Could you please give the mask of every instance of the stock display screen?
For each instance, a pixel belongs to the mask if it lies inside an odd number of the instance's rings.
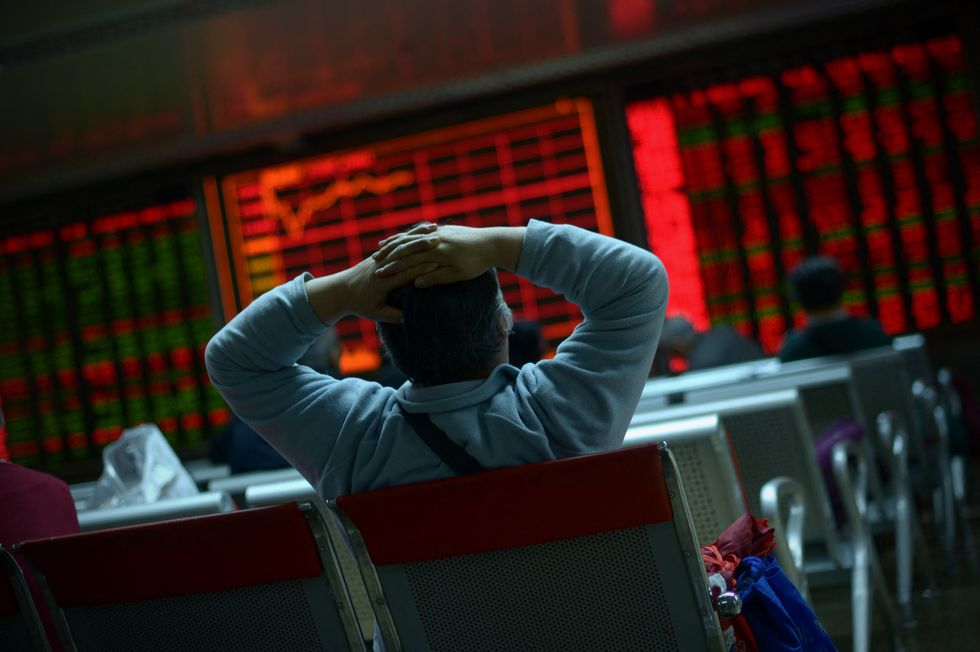
[[[784,278],[807,254],[831,255],[839,261],[848,278],[844,301],[849,312],[876,317],[890,334],[970,321],[975,318],[980,254],[980,140],[963,45],[958,37],[950,35],[833,57],[764,74],[748,74],[715,84],[633,100],[626,109],[650,247],[664,259],[672,278],[670,313],[688,315],[698,326],[725,323],[759,339],[767,353],[776,351],[786,330],[803,319],[790,305]]]
[[[224,284],[226,297],[234,281],[242,306],[255,297],[307,270],[318,276],[343,270],[373,253],[379,240],[422,220],[476,226],[524,225],[531,217],[612,233],[591,105],[584,99],[564,99],[550,105],[443,128],[281,165],[232,175],[220,181],[226,221],[212,230],[228,234],[231,258]],[[517,319],[537,321],[552,347],[569,334],[581,318],[578,309],[550,291],[535,287],[509,273],[500,273],[503,292]],[[340,368],[347,373],[370,371],[381,364],[374,323],[350,318],[336,325],[344,346]]]
[[[203,245],[199,233],[198,207],[194,200],[185,197],[82,219],[44,219],[36,230],[0,237],[0,338],[0,397],[7,423],[7,446],[13,461],[29,466],[56,469],[70,462],[98,458],[100,448],[119,437],[123,429],[144,422],[157,423],[174,446],[202,443],[215,427],[223,425],[231,415],[209,382],[203,364],[203,347],[216,329],[211,312]]]

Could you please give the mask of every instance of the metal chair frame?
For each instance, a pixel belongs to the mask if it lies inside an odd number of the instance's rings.
[[[50,652],[51,648],[43,625],[21,568],[9,550],[0,544],[0,566],[2,566],[9,590],[17,608],[17,616],[21,621],[26,631],[33,649],[40,652]]]
[[[85,532],[190,517],[223,513],[233,511],[236,507],[227,493],[210,491],[193,495],[163,500],[152,503],[129,505],[111,508],[85,510],[78,512],[80,531]]]
[[[899,621],[870,532],[866,525],[867,493],[867,464],[861,449],[852,442],[840,442],[834,446],[832,453],[834,475],[843,500],[851,544],[853,564],[851,589],[853,646],[853,652],[867,652],[870,648],[871,620],[875,593],[899,649],[901,649],[899,634]]]
[[[804,552],[803,531],[806,515],[806,505],[803,487],[797,480],[784,476],[778,476],[765,483],[760,491],[760,500],[762,515],[777,532],[777,545],[773,552],[784,571],[809,604],[810,600],[809,586],[804,564]]]
[[[362,632],[373,635],[375,620],[370,598],[367,593],[361,571],[335,514],[304,478],[250,486],[245,493],[245,505],[250,508],[273,506],[292,502],[312,504],[320,513],[331,541],[356,616]]]

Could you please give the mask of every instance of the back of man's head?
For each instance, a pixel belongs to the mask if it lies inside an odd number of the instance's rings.
[[[674,316],[666,319],[663,325],[660,338],[660,349],[667,353],[675,355],[684,355],[695,339],[697,332],[690,320],[682,316]]]
[[[840,303],[844,288],[845,282],[844,276],[836,260],[830,257],[818,256],[806,259],[791,272],[789,280],[793,296],[807,312],[812,312],[837,307]]]
[[[386,303],[403,311],[404,321],[400,324],[378,322],[379,334],[394,364],[417,386],[430,386],[476,378],[488,371],[506,342],[506,334],[511,324],[511,313],[501,295],[496,273],[491,269],[474,279],[422,289],[409,285],[391,290]]]

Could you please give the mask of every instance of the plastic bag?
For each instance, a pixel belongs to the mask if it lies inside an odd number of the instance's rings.
[[[120,438],[106,447],[103,452],[104,470],[97,483],[88,508],[94,509],[151,503],[164,499],[175,498],[199,493],[197,486],[157,426],[152,424],[144,424],[124,431]]]

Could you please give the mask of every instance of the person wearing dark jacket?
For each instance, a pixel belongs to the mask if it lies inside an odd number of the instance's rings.
[[[671,358],[678,358],[684,361],[686,371],[695,371],[756,360],[764,357],[764,353],[758,343],[741,335],[731,327],[726,325],[719,325],[704,331],[698,331],[686,317],[676,316],[665,320],[661,337],[660,354],[666,367],[662,369],[658,368],[658,372],[663,373],[676,370],[671,368]]]
[[[0,544],[9,550],[15,544],[26,540],[71,534],[79,532],[79,524],[75,504],[69,489],[65,482],[49,474],[24,467],[0,457]],[[59,651],[53,619],[44,601],[40,586],[26,559],[16,552],[11,552],[23,572],[49,641],[53,641],[53,648]],[[0,431],[4,425],[3,413],[0,409]]]
[[[802,307],[807,316],[806,326],[802,330],[789,332],[777,357],[785,362],[827,355],[845,354],[861,350],[889,345],[892,338],[885,334],[877,322],[852,316],[847,313],[841,303],[845,280],[838,264],[832,257],[812,257],[803,261],[789,276],[789,280],[793,297]]]

